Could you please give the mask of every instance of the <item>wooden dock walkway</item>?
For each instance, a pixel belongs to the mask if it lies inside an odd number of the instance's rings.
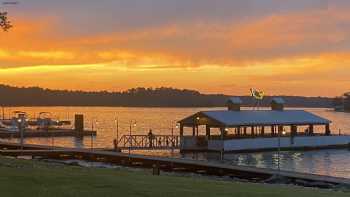
[[[175,158],[170,158],[150,156],[138,155],[107,151],[71,148],[64,148],[36,145],[24,145],[23,150],[19,150],[21,145],[13,143],[0,143],[0,154],[6,156],[11,156],[15,157],[20,156],[28,156],[55,159],[76,159],[88,161],[101,162],[109,163],[119,165],[149,168],[154,168],[156,165],[160,170],[169,171],[191,172],[209,175],[227,176],[257,181],[264,181],[278,174],[279,176],[288,178],[288,179],[336,185],[345,185],[350,186],[350,179],[302,173],[283,171],[279,171],[271,169],[266,169],[251,167],[232,165],[194,160]]]
[[[91,136],[96,136],[97,134],[97,132],[95,131],[85,130],[81,132],[78,132],[72,129],[60,129],[40,130],[31,130],[28,129],[23,133],[25,138],[38,137],[43,137],[47,138],[54,137],[71,137]],[[18,132],[1,131],[0,129],[0,138],[20,138],[21,134],[17,131]]]

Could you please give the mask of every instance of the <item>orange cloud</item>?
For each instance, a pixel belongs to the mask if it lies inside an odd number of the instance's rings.
[[[258,19],[239,22],[215,23],[206,23],[202,21],[191,21],[161,26],[149,27],[135,31],[130,30],[101,33],[93,33],[86,35],[71,35],[62,30],[64,24],[50,16],[44,21],[31,21],[20,19],[14,19],[15,28],[7,33],[0,32],[0,83],[7,83],[18,85],[30,84],[59,89],[114,90],[122,90],[137,86],[168,86],[197,89],[206,92],[221,92],[231,94],[245,94],[248,87],[258,87],[272,94],[280,94],[335,95],[345,92],[350,85],[348,78],[350,74],[349,65],[350,49],[348,45],[350,29],[341,24],[349,24],[350,15],[346,10],[336,9],[324,10],[309,10],[302,12],[273,15]],[[329,91],[323,91],[313,87],[329,88]]]
[[[270,16],[256,20],[225,24],[206,23],[194,21],[178,24],[147,28],[136,31],[116,31],[111,33],[76,36],[65,35],[60,29],[62,25],[59,20],[50,18],[45,22],[15,20],[16,27],[13,32],[1,34],[0,40],[3,44],[0,48],[0,57],[3,61],[2,66],[28,66],[48,64],[80,64],[117,62],[133,67],[139,65],[162,68],[167,67],[196,67],[210,64],[226,66],[245,66],[259,62],[271,61],[283,58],[312,56],[322,53],[332,53],[336,51],[348,51],[346,47],[337,45],[346,39],[350,29],[339,29],[338,24],[347,22],[350,17],[344,10],[307,10],[306,12],[290,13]]]

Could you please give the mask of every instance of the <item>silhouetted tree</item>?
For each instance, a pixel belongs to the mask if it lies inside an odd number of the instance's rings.
[[[344,109],[345,111],[349,111],[350,113],[350,92],[346,93],[345,93],[343,97],[344,97]]]
[[[344,102],[344,98],[342,97],[335,97],[333,101],[334,106],[341,106],[345,103],[342,102]]]
[[[219,107],[223,107],[230,96],[221,94],[202,94],[198,91],[183,89],[184,90],[165,87],[155,88],[135,88],[121,92],[110,92],[106,91],[94,92],[43,89],[38,87],[33,87],[23,88],[0,85],[0,105],[9,106],[115,106],[138,107]],[[332,98],[312,97],[282,96],[286,101],[288,107],[333,107]],[[245,106],[250,106],[255,102],[251,96],[240,96]],[[269,106],[272,97],[268,96],[263,101],[262,106]]]
[[[0,12],[0,28],[4,31],[8,31],[11,27],[12,29],[12,25],[11,23],[8,19],[7,14],[7,12]]]

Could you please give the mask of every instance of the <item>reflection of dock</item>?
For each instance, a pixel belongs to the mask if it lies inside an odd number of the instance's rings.
[[[6,156],[27,156],[44,158],[65,160],[66,159],[75,159],[98,162],[102,162],[126,166],[130,166],[147,168],[160,169],[165,171],[182,172],[191,172],[209,175],[227,176],[241,178],[254,181],[262,181],[267,180],[277,174],[281,177],[288,179],[292,182],[317,187],[332,187],[338,185],[350,185],[350,180],[348,179],[317,175],[302,173],[283,171],[279,171],[271,169],[266,169],[251,167],[231,165],[201,161],[184,159],[137,155],[106,151],[101,151],[88,149],[66,148],[62,148],[38,145],[24,145],[22,151],[20,144],[8,143],[0,143],[0,154]]]
[[[180,145],[180,137],[177,135],[151,135],[153,136],[145,135],[123,135],[118,141],[118,149],[123,150],[127,149],[134,150],[165,150],[178,149]]]
[[[42,130],[38,130],[26,129],[23,133],[23,137],[27,138],[30,137],[73,137],[92,136],[96,136],[96,131],[94,131],[86,130],[77,132],[76,130],[72,129],[56,129]],[[2,132],[0,128],[0,138],[19,138],[21,137],[21,133],[17,131],[18,132],[13,132],[3,131]]]

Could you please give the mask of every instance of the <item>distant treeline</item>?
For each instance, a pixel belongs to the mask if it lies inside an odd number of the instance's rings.
[[[106,91],[94,92],[59,90],[53,90],[36,87],[23,88],[0,85],[0,105],[5,106],[114,106],[137,107],[218,107],[225,106],[227,99],[231,96],[220,94],[201,94],[200,92],[192,90],[183,90],[163,87],[159,88],[134,88],[127,91],[119,92],[108,92]],[[281,96],[285,99],[287,107],[333,107],[333,98],[317,97],[282,96]],[[255,102],[254,99],[249,96],[240,96],[245,106],[253,106]],[[269,106],[272,97],[266,97],[261,104],[263,106]]]
[[[346,92],[348,93],[344,93],[343,96],[337,97],[334,99],[334,104],[336,108],[336,110],[344,111],[349,112],[350,112],[350,92]]]

